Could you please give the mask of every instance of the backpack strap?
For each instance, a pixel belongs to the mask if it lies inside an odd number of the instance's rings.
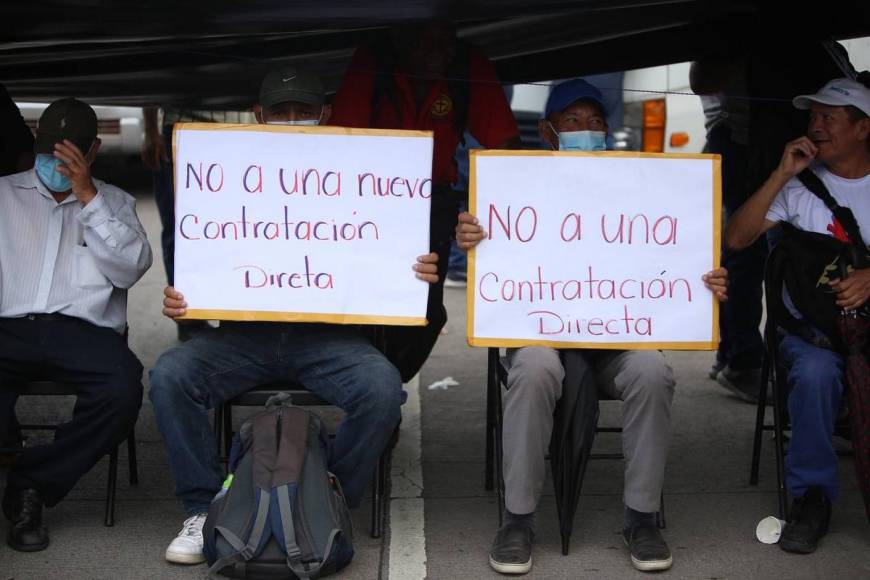
[[[258,495],[258,504],[257,513],[247,543],[234,533],[222,526],[214,527],[236,551],[218,560],[209,568],[209,578],[219,578],[220,571],[235,564],[250,561],[260,549],[269,516],[270,492],[260,489]]]
[[[285,484],[277,488],[277,496],[281,522],[284,538],[284,546],[287,556],[287,565],[294,574],[301,580],[309,580],[312,576],[317,577],[327,558],[331,552],[334,541],[340,530],[336,528],[331,531],[324,550],[323,560],[316,564],[308,565],[302,562],[302,552],[296,540],[293,512],[289,496],[289,490]]]
[[[821,179],[807,167],[798,174],[798,178],[807,189],[823,201],[843,227],[849,237],[852,248],[852,255],[854,266],[860,269],[870,267],[870,259],[867,254],[867,248],[863,241],[857,221],[851,209],[839,205],[830,193]]]

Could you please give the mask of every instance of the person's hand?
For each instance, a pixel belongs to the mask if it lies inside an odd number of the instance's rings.
[[[55,144],[54,157],[63,162],[55,170],[69,178],[72,184],[72,192],[80,202],[86,205],[98,194],[92,180],[90,169],[90,162],[76,145],[67,139]]]
[[[818,148],[807,136],[803,136],[788,143],[787,144],[777,169],[784,177],[790,179],[808,167],[818,153]]]
[[[438,254],[432,251],[431,253],[417,257],[417,261],[412,267],[416,274],[414,275],[419,279],[432,284],[437,283],[439,279],[438,274]]]
[[[169,161],[165,140],[164,136],[159,132],[150,132],[146,134],[141,153],[142,161],[146,168],[152,171],[158,171],[160,168],[161,161]]]
[[[457,245],[464,253],[478,245],[485,237],[486,233],[483,228],[479,224],[478,219],[467,212],[461,212],[458,217],[458,222],[455,231]]]
[[[706,288],[711,291],[718,300],[723,302],[727,300],[728,271],[722,266],[703,275],[702,278]]]
[[[182,294],[173,287],[168,285],[164,290],[163,308],[162,312],[164,316],[174,319],[185,314],[187,305]]]
[[[835,279],[830,282],[831,287],[837,292],[837,305],[847,310],[854,310],[864,305],[870,297],[870,269],[862,269],[860,270],[855,270],[848,275],[845,280]]]

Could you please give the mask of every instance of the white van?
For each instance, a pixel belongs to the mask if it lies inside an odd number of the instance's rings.
[[[684,62],[627,71],[621,75],[622,102],[615,115],[608,118],[612,139],[611,148],[618,150],[638,150],[673,153],[701,153],[706,142],[705,120],[700,98],[692,92],[689,83],[690,62]],[[538,142],[536,124],[533,132],[531,120],[537,121],[541,117],[552,83],[540,83],[531,85],[516,85],[511,103],[519,124],[525,145],[534,147]],[[870,70],[870,37],[838,41],[845,47],[856,70]],[[600,75],[586,78],[601,89],[606,100],[617,76],[606,78]]]

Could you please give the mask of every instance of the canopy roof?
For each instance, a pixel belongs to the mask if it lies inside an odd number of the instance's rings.
[[[63,96],[80,96],[95,104],[173,104],[215,108],[248,108],[255,99],[257,85],[268,67],[278,62],[294,62],[320,73],[331,90],[335,89],[355,47],[388,25],[411,20],[446,18],[457,24],[460,36],[482,47],[493,61],[503,82],[526,82],[629,69],[688,60],[728,46],[740,46],[761,35],[774,35],[786,42],[870,35],[870,3],[865,0],[829,0],[801,13],[798,3],[694,0],[468,0],[462,2],[431,0],[273,0],[151,1],[44,0],[40,2],[3,2],[5,30],[0,48],[0,79],[17,100],[50,100]]]

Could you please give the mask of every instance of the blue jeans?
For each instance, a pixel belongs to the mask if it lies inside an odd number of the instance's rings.
[[[834,424],[837,417],[843,392],[844,364],[843,357],[832,351],[814,346],[796,335],[785,335],[778,350],[787,369],[789,390],[788,407],[792,430],[792,435],[786,459],[786,483],[789,493],[794,497],[802,497],[810,486],[820,486],[829,499],[834,500],[839,494],[838,461],[832,442]]]
[[[341,481],[349,506],[358,506],[378,461],[400,419],[400,407],[405,397],[398,371],[356,328],[321,324],[223,323],[220,328],[202,334],[164,353],[150,372],[151,386],[150,395],[158,425],[165,441],[177,496],[183,503],[188,516],[205,512],[221,485],[223,477],[217,446],[208,418],[208,410],[256,386],[272,382],[293,381],[300,383],[314,394],[346,411],[331,448],[329,467]]]

